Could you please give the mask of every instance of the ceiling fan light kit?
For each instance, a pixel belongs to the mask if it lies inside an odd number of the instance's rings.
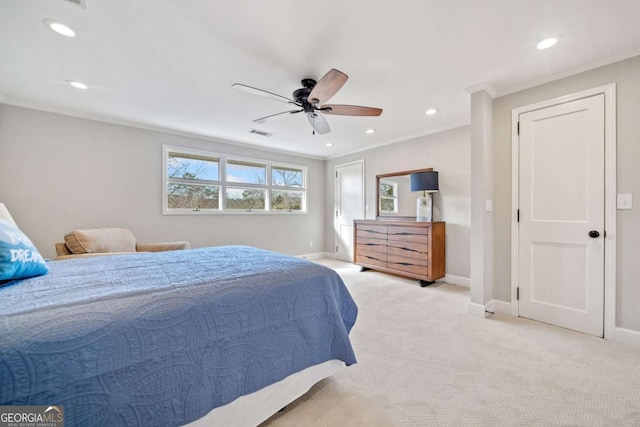
[[[350,116],[380,116],[383,110],[379,108],[350,105],[324,104],[338,92],[346,82],[348,78],[346,74],[333,68],[317,82],[313,79],[307,78],[301,80],[302,87],[292,92],[293,99],[264,90],[238,83],[231,86],[245,92],[269,98],[297,106],[299,109],[282,112],[259,118],[252,122],[257,123],[265,123],[274,119],[297,113],[304,112],[313,129],[313,133],[325,134],[330,132],[330,126],[323,114]]]

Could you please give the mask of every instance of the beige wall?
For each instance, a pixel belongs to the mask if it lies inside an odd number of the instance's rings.
[[[188,240],[195,247],[231,244],[246,244],[293,255],[320,252],[324,249],[325,181],[325,161],[279,154],[220,142],[214,142],[0,104],[0,201],[5,203],[18,224],[32,240],[45,257],[55,256],[54,242],[60,241],[65,233],[74,229],[108,226],[128,227],[141,242]],[[208,150],[219,153],[308,165],[308,214],[238,215],[162,215],[162,144]],[[308,247],[313,240],[314,248]]]
[[[430,167],[439,172],[439,192],[434,194],[434,220],[446,221],[446,274],[469,278],[470,224],[470,142],[469,127],[465,126],[447,131],[408,140],[329,160],[326,165],[327,187],[325,238],[327,251],[330,252],[335,240],[333,217],[335,178],[335,166],[361,159],[365,160],[365,202],[369,209],[365,216],[369,219],[375,219],[376,198],[375,177],[379,174]]]
[[[640,56],[495,99],[494,104],[494,246],[494,298],[510,302],[510,263],[511,151],[511,109],[611,83],[617,83],[617,193],[630,193],[636,195],[636,203],[633,210],[617,210],[617,291],[616,326],[640,332],[640,286],[638,280],[640,276],[640,213],[640,168],[638,164],[640,160]]]

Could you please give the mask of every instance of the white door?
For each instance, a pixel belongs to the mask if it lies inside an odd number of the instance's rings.
[[[604,295],[604,210],[605,171],[604,164],[605,135],[604,94],[594,96],[521,114],[519,118],[519,246],[518,250],[519,292],[518,310],[520,316],[603,337]]]
[[[354,229],[353,224],[354,219],[364,219],[365,215],[364,202],[364,164],[362,160],[358,162],[336,166],[335,197],[335,221],[336,243],[335,251],[337,259],[353,262],[353,243],[354,239],[353,232]]]

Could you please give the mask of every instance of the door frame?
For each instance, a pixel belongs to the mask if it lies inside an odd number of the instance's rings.
[[[606,85],[566,95],[529,105],[512,109],[512,123],[511,146],[512,151],[511,166],[511,301],[512,315],[517,317],[519,313],[519,307],[517,297],[517,289],[519,282],[518,259],[519,228],[517,218],[517,213],[519,206],[519,146],[518,123],[521,114],[601,94],[605,95],[605,156],[605,226],[606,236],[604,243],[604,340],[615,340],[616,304],[616,193],[617,190],[616,177],[617,160],[616,155],[616,83]]]
[[[365,179],[366,175],[365,170],[365,160],[363,159],[335,165],[333,177],[334,181],[334,202],[332,215],[333,217],[334,241],[332,253],[337,257],[337,252],[335,249],[337,246],[339,241],[338,220],[338,216],[337,214],[338,208],[337,204],[338,200],[337,178],[338,168],[357,164],[361,164],[362,176],[362,218],[366,217],[366,195],[365,191],[366,185]],[[352,263],[353,261],[353,253],[352,255]]]

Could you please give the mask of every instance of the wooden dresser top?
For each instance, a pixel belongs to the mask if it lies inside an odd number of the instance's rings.
[[[407,219],[399,220],[386,219],[384,220],[354,220],[354,223],[358,224],[371,225],[395,225],[410,226],[427,227],[433,224],[444,224],[444,221],[437,221],[429,222],[419,221]]]

